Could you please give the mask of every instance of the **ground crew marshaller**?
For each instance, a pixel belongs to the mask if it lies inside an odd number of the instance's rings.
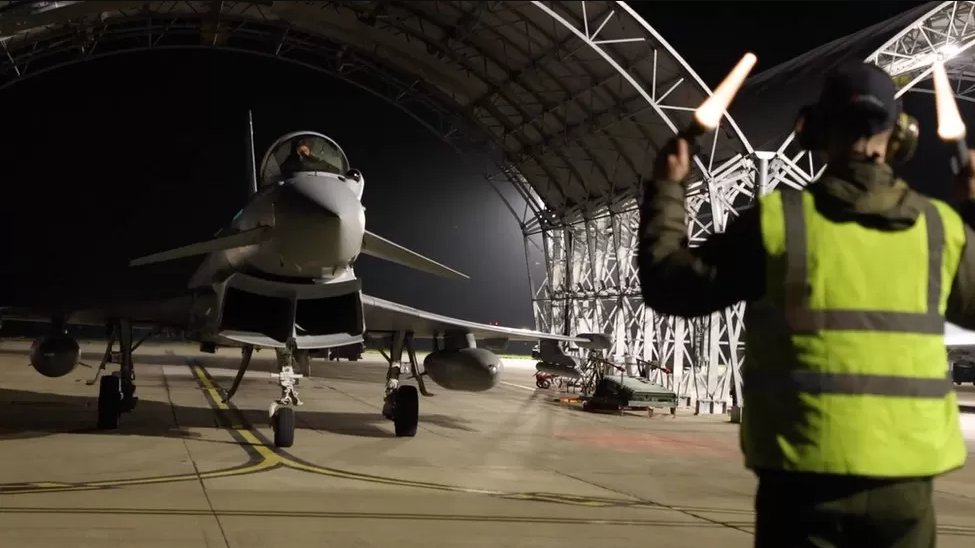
[[[907,157],[913,147],[910,118],[900,112],[892,79],[875,65],[857,63],[834,70],[827,77],[818,103],[802,110],[796,131],[802,147],[827,155],[828,166],[824,174],[804,191],[775,190],[695,250],[687,245],[683,181],[689,173],[688,143],[677,138],[658,157],[654,179],[646,185],[642,209],[639,269],[645,302],[657,312],[685,317],[705,315],[745,300],[746,357],[743,367],[743,408],[741,440],[746,466],[757,474],[756,548],[837,547],[862,548],[927,548],[936,546],[932,478],[963,466],[967,453],[960,431],[957,402],[949,379],[944,334],[945,319],[968,329],[975,329],[975,235],[949,205],[913,192],[890,168],[891,157]]]

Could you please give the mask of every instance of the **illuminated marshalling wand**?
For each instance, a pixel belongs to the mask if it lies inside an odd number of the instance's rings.
[[[750,72],[757,62],[757,57],[751,52],[745,54],[733,69],[717,87],[712,94],[695,110],[693,122],[687,127],[679,132],[678,137],[688,141],[693,141],[698,137],[717,128],[721,119]]]
[[[960,115],[957,104],[953,95],[944,65],[940,60],[933,63],[932,72],[935,94],[937,118],[937,132],[940,140],[957,147],[951,159],[952,170],[956,175],[969,168],[969,153],[966,141],[966,127]]]

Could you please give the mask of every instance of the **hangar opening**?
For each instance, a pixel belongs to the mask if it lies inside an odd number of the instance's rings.
[[[643,305],[635,268],[636,201],[656,150],[690,120],[690,112],[711,92],[657,32],[624,2],[333,2],[329,3],[265,2],[208,3],[204,2],[84,2],[43,10],[14,5],[2,14],[7,57],[0,62],[0,86],[11,86],[36,74],[100,57],[135,51],[205,48],[243,52],[319,70],[387,100],[462,154],[489,154],[491,167],[483,175],[490,184],[516,193],[521,204],[512,205],[528,251],[545,266],[531,271],[537,327],[553,333],[610,332],[614,339],[613,357],[633,356],[673,364],[673,375],[661,380],[698,399],[724,401],[736,380],[741,343],[741,305],[708,317],[685,321],[658,315]],[[757,166],[751,145],[729,116],[695,159],[695,176],[689,187],[690,220],[689,237],[693,243],[723,228],[729,217],[752,199]]]

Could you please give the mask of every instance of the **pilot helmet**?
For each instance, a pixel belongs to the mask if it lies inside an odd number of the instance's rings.
[[[319,137],[311,136],[305,136],[295,140],[293,146],[292,153],[299,161],[304,168],[325,171],[334,171],[337,169],[334,154],[327,141]]]
[[[295,152],[302,158],[317,159],[316,148],[316,144],[312,138],[306,137],[307,138],[298,139],[295,143]]]

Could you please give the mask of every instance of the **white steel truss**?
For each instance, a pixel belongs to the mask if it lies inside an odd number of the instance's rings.
[[[943,2],[923,15],[868,56],[865,61],[877,64],[894,77],[900,87],[898,97],[909,92],[934,94],[930,83],[933,62],[940,59],[944,62],[956,96],[960,101],[975,102],[975,48],[975,2]],[[757,152],[754,187],[760,195],[769,192],[781,184],[800,189],[816,179],[826,167],[809,153],[800,149],[795,141],[795,135],[791,134],[775,152]],[[740,389],[740,376],[734,375],[733,384]],[[736,334],[740,342],[741,329]]]
[[[662,364],[671,374],[655,368],[652,379],[676,391],[684,404],[711,412],[722,412],[730,401],[730,391],[740,384],[740,360],[743,353],[742,303],[703,318],[683,319],[657,314],[643,303],[636,262],[639,223],[638,194],[623,200],[599,201],[583,211],[580,219],[526,232],[526,248],[540,249],[547,267],[541,280],[533,280],[535,294],[534,309],[539,329],[560,333],[611,332],[615,341],[610,355],[618,361],[630,356]],[[687,190],[688,237],[692,246],[702,243],[711,233],[723,231],[728,219],[753,200],[757,169],[764,167],[731,119],[724,119],[743,144],[736,154],[719,155],[715,149],[720,130],[694,159],[695,175]],[[671,117],[672,112],[689,108],[668,104],[668,95],[681,86],[699,86],[711,93],[686,63],[682,63],[690,81],[682,80],[663,93],[656,89],[657,74],[649,77],[650,89],[629,76],[591,33],[592,23],[573,24],[558,15],[557,8],[533,2],[567,28],[622,75],[673,132],[682,129]],[[623,3],[621,15],[605,19],[598,28],[639,22],[623,39],[634,40],[654,31]],[[658,37],[657,42],[669,49]]]
[[[933,94],[930,75],[933,62],[940,59],[944,62],[957,99],[967,102],[975,102],[975,50],[971,49],[975,42],[975,2],[943,2],[923,15],[912,24],[897,34],[868,56],[865,61],[877,64],[893,76],[900,86],[898,97],[908,92]],[[800,189],[820,175],[825,165],[817,162],[810,154],[797,148],[793,133],[779,148],[769,167],[769,190],[780,184],[785,184]]]
[[[548,272],[544,282],[537,286],[535,310],[540,327],[559,332],[610,331],[615,335],[614,357],[630,355],[667,365],[674,373],[665,377],[658,369],[654,379],[674,388],[685,402],[728,402],[731,388],[740,389],[739,361],[743,353],[742,303],[706,318],[686,320],[658,316],[643,305],[634,259],[637,245],[638,213],[635,202],[589,215],[586,221],[541,231]],[[944,61],[958,100],[975,103],[975,6],[975,2],[944,2],[922,16],[866,58],[889,72],[900,83],[900,95],[908,92],[933,93],[930,83],[931,64],[938,58]],[[782,184],[801,189],[820,175],[825,165],[797,147],[792,134],[775,152],[751,151],[720,166],[696,164],[701,178],[691,186],[688,201],[688,236],[693,246],[713,232],[723,230],[728,218],[753,198]]]

